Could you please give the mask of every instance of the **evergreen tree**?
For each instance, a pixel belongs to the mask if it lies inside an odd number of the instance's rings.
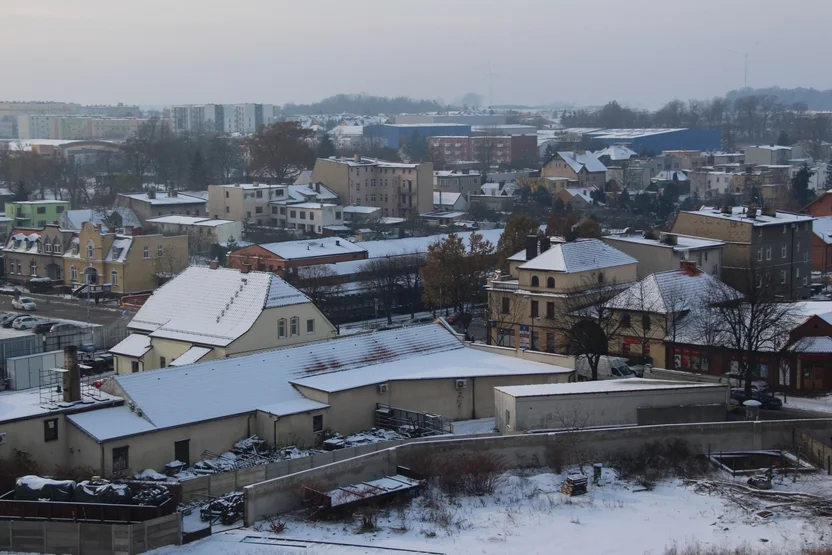
[[[792,179],[792,196],[801,208],[806,205],[812,200],[812,193],[809,188],[810,179],[813,173],[805,163]]]
[[[790,138],[788,134],[785,130],[781,130],[779,134],[777,141],[777,145],[782,146],[789,146],[792,144]]]
[[[332,140],[328,133],[325,133],[318,143],[317,148],[317,154],[318,158],[328,158],[336,155],[336,150],[335,145]]]

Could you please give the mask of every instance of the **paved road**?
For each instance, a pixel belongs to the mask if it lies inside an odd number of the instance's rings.
[[[90,305],[89,316],[86,303],[76,300],[60,299],[53,296],[30,294],[23,295],[33,298],[36,302],[38,308],[32,315],[46,319],[65,319],[104,325],[122,321],[128,322],[133,317],[134,311],[127,311],[125,316],[122,316],[122,310],[113,306],[106,307]],[[14,297],[0,294],[0,312],[19,312],[12,308],[11,303]]]

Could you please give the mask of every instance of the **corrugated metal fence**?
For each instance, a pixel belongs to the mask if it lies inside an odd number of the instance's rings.
[[[129,335],[125,323],[117,323],[110,325],[70,330],[54,333],[36,334],[0,339],[0,366],[5,368],[7,359],[52,351],[61,350],[68,345],[74,345],[79,346],[89,344],[95,345],[97,350],[105,350],[114,346]]]

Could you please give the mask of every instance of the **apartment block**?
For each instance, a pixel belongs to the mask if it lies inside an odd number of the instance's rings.
[[[415,217],[422,213],[431,211],[433,207],[433,164],[429,162],[419,163],[401,163],[361,157],[357,155],[352,158],[318,158],[313,170],[312,182],[321,183],[338,195],[343,206],[369,206],[382,208],[382,217]]]
[[[41,228],[47,224],[56,223],[60,218],[62,213],[70,208],[69,201],[48,200],[40,201],[27,201],[7,202],[5,205],[5,212],[8,218],[13,218],[15,226],[36,227]]]
[[[68,140],[91,139],[124,139],[135,133],[148,120],[143,118],[123,117],[108,117],[65,115],[29,114],[18,116],[18,138],[22,140],[39,139]]]
[[[246,104],[193,104],[172,106],[171,111],[174,131],[179,133],[189,131],[205,131],[227,133],[254,134],[261,125],[269,125],[275,121],[273,104],[260,104],[248,103]]]
[[[449,163],[476,161],[486,162],[490,165],[512,164],[519,163],[534,163],[537,159],[537,135],[478,135],[476,136],[433,136],[428,138],[428,146],[434,159]]]

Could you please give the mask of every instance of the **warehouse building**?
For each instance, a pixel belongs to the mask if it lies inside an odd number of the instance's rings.
[[[649,409],[668,409],[680,414],[676,421],[685,420],[684,412],[697,416],[696,421],[705,420],[698,417],[710,407],[723,412],[728,398],[727,384],[692,383],[635,378],[626,379],[569,383],[495,387],[495,421],[497,429],[504,434],[518,433],[539,430],[585,428],[603,426],[628,426],[646,423],[645,419],[656,415],[648,413]]]

